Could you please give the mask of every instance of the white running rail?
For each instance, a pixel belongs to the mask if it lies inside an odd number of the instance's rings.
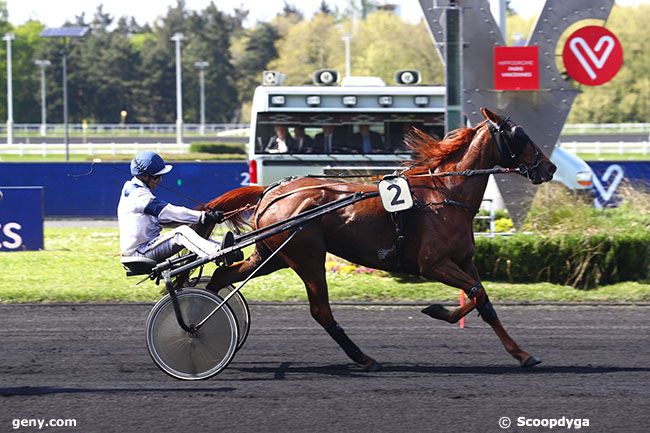
[[[574,154],[593,154],[597,155],[608,154],[610,155],[615,154],[621,155],[632,154],[639,154],[648,155],[650,152],[650,141],[636,142],[577,142],[561,142],[560,147]]]

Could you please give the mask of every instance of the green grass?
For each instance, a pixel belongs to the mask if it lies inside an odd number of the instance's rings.
[[[523,230],[550,235],[556,235],[573,233],[592,234],[609,234],[630,231],[645,231],[650,230],[650,192],[643,189],[637,189],[625,184],[620,185],[617,190],[617,196],[622,200],[617,208],[598,209],[594,208],[590,200],[565,188],[561,184],[547,183],[539,186],[526,220],[523,226]]]
[[[0,253],[0,265],[3,275],[0,281],[0,302],[73,302],[156,301],[160,296],[160,287],[148,280],[138,285],[139,277],[126,278],[119,261],[117,228],[45,228],[45,251]],[[369,271],[344,264],[337,272],[328,271],[330,298],[336,301],[387,301],[391,300],[428,302],[435,301],[457,301],[459,290],[441,284],[414,279],[402,279],[383,272],[359,273]],[[650,301],[650,283],[627,282],[586,291],[547,283],[535,284],[512,284],[488,281],[484,283],[493,301]],[[302,281],[290,270],[282,270],[273,274],[252,280],[242,291],[249,300],[262,301],[306,301],[306,296]],[[206,270],[204,275],[212,272]]]
[[[578,135],[595,134],[602,134],[606,135],[617,134],[635,134],[644,133],[646,134],[650,132],[647,127],[642,127],[640,124],[638,127],[618,128],[603,128],[593,127],[588,129],[584,128],[576,127],[572,127],[571,124],[566,124],[561,133],[564,135],[574,134]]]
[[[650,160],[650,154],[636,153],[627,153],[623,154],[615,153],[603,153],[599,154],[591,153],[578,153],[577,156],[585,161],[646,161]]]

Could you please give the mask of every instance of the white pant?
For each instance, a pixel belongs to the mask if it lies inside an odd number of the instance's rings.
[[[199,235],[187,225],[183,225],[163,234],[151,241],[143,248],[139,248],[133,256],[141,256],[149,258],[159,262],[170,257],[185,248],[201,257],[205,257],[215,253],[220,249],[220,243],[204,238]]]

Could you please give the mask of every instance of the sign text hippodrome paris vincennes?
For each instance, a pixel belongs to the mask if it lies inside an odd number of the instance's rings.
[[[497,90],[539,90],[539,50],[537,46],[498,46],[494,48],[494,88]]]

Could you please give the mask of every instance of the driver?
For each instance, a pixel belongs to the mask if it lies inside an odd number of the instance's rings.
[[[186,224],[200,223],[219,223],[223,221],[223,214],[218,211],[198,211],[170,204],[155,197],[151,191],[161,183],[163,175],[171,171],[172,165],[166,165],[163,159],[153,151],[144,151],[137,154],[131,162],[130,171],[134,177],[125,183],[122,189],[117,211],[120,236],[120,247],[122,256],[138,256],[150,258],[158,262],[170,257],[185,248],[201,257],[213,254],[220,248],[220,244],[202,237],[187,225],[182,225],[161,235],[161,224],[174,222]]]

